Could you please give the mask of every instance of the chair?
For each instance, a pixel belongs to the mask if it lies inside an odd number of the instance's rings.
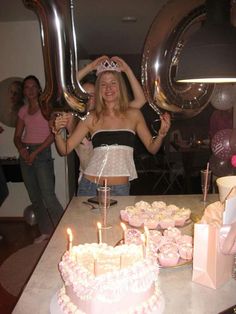
[[[176,153],[167,153],[169,154],[164,153],[161,157],[161,164],[157,159],[157,164],[161,165],[162,169],[162,174],[155,183],[153,187],[153,190],[158,189],[163,183],[163,179],[164,177],[166,183],[167,183],[164,190],[162,194],[167,194],[171,189],[176,190],[176,188],[180,191],[182,192],[184,187],[180,177],[184,178],[184,169],[181,158],[181,155],[180,155]],[[153,157],[158,159],[159,156],[155,156]]]
[[[156,189],[158,194],[166,194],[173,188],[179,187],[177,189],[182,191],[183,187],[181,182],[178,177],[183,175],[183,168],[180,164],[175,161],[168,160],[166,153],[157,153],[156,155],[152,155],[148,153],[143,153],[135,156],[135,161],[138,174],[144,175],[146,177],[151,174],[154,181],[152,188],[153,193]],[[151,182],[151,177],[150,180]]]

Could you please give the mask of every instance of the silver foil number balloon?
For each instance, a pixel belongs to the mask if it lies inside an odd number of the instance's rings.
[[[195,116],[203,110],[209,102],[214,86],[213,84],[190,84],[176,83],[175,78],[176,68],[178,63],[178,59],[182,48],[189,35],[200,26],[206,17],[205,11],[204,0],[192,0],[184,1],[174,0],[168,2],[160,11],[155,18],[152,24],[146,39],[143,52],[142,63],[142,82],[145,93],[149,103],[154,110],[162,109],[172,112],[173,118],[189,118]]]
[[[86,111],[86,104],[88,96],[76,80],[76,73],[78,64],[77,59],[77,43],[76,34],[78,11],[76,8],[76,1],[70,0],[23,0],[24,4],[27,8],[32,9],[37,15],[40,25],[45,72],[45,88],[40,98],[41,110],[48,119],[53,111],[64,111],[73,109],[83,115]]]

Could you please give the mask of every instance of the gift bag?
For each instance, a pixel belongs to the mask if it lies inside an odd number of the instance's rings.
[[[225,283],[232,278],[232,270],[234,259],[234,255],[225,255],[221,252],[220,247],[220,227],[216,225],[207,224],[199,223],[201,224],[196,223],[194,226],[194,245],[193,262],[193,266],[192,281],[211,288],[215,289],[219,287]]]

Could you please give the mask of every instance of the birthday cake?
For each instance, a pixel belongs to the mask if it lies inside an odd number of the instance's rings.
[[[104,243],[99,244],[91,243],[72,247],[70,251],[66,251],[59,264],[59,268],[64,284],[57,296],[57,301],[63,313],[67,314],[72,313],[80,314],[83,313],[90,313],[94,314],[103,313],[126,313],[133,314],[137,313],[144,314],[154,314],[162,313],[164,309],[164,299],[157,285],[157,279],[159,271],[158,265],[154,259],[144,256],[143,246],[134,244],[128,245],[122,245],[115,247],[111,247]]]
[[[120,211],[120,215],[122,220],[129,223],[132,227],[140,227],[145,226],[151,229],[165,229],[169,227],[180,227],[185,226],[186,222],[190,220],[191,210],[187,208],[180,208],[176,205],[172,204],[167,205],[164,201],[155,201],[151,204],[145,201],[141,201],[132,206],[128,206],[124,209]]]

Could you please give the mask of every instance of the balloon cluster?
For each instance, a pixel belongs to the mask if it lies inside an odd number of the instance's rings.
[[[212,155],[209,161],[212,172],[218,177],[222,176],[231,175],[235,174],[236,170],[235,171],[236,165],[236,129],[224,129],[217,132],[214,136],[211,143]]]

